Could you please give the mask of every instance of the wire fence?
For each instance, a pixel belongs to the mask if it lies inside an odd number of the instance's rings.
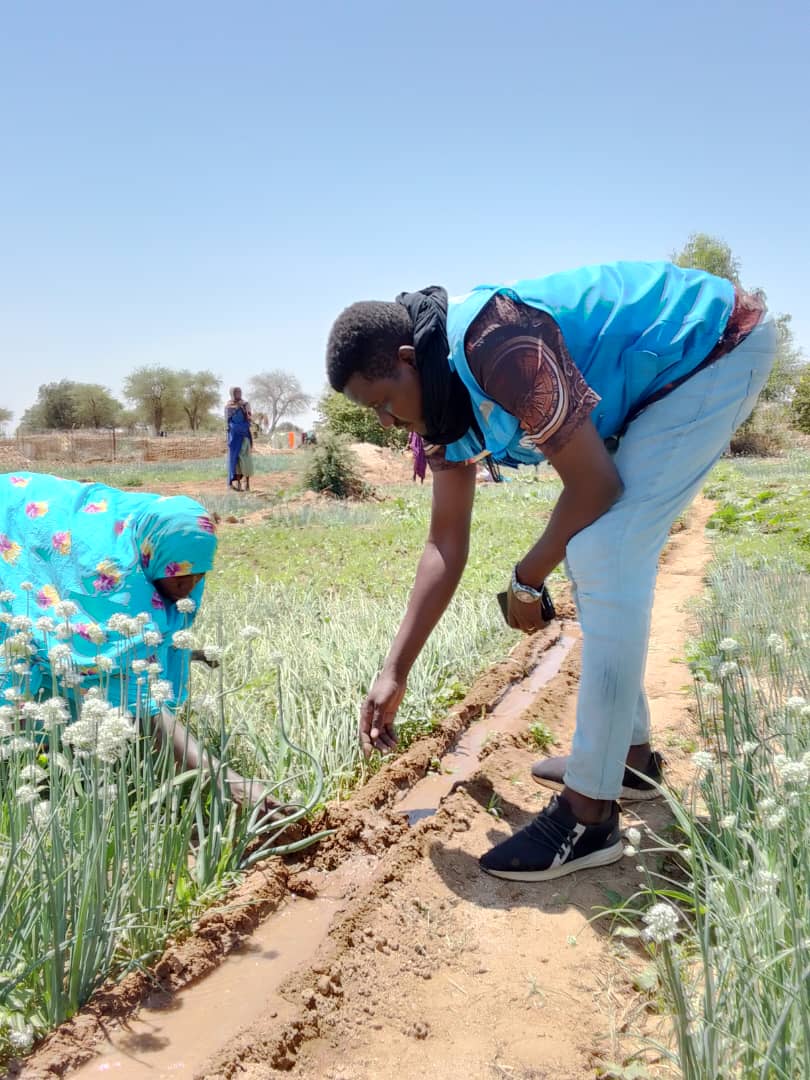
[[[22,470],[45,463],[52,465],[130,464],[181,461],[208,460],[227,455],[225,435],[205,433],[169,434],[163,437],[132,435],[110,430],[98,431],[72,430],[43,432],[33,434],[19,433],[13,438],[0,438],[0,472]],[[290,453],[301,449],[304,444],[300,433],[275,432],[272,436],[258,435],[255,440],[255,449],[260,455],[269,452]]]
[[[132,462],[148,462],[212,458],[225,455],[226,449],[224,436],[207,434],[169,435],[162,437],[123,434],[115,431],[57,431],[33,434],[21,434],[13,438],[0,440],[0,469],[22,468],[27,464],[39,462],[67,462],[76,464]]]

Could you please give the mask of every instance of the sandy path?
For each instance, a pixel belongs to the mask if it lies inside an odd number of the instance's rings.
[[[249,997],[240,995],[239,969],[226,996],[215,1000],[194,988],[172,996],[164,1018],[152,1016],[137,1058],[120,1054],[87,1065],[80,1075],[236,1077],[254,1080],[285,1075],[314,1080],[377,1080],[397,1076],[451,1080],[494,1078],[577,1080],[596,1077],[600,1061],[621,1059],[632,1043],[622,1033],[644,1019],[645,1002],[631,985],[639,958],[622,956],[604,921],[588,922],[610,891],[628,897],[638,884],[637,858],[537,886],[502,882],[480,873],[476,860],[485,849],[536,813],[547,796],[528,777],[534,755],[525,737],[512,731],[488,738],[478,753],[477,770],[443,801],[438,811],[409,829],[394,803],[469,720],[491,704],[520,667],[528,664],[531,643],[522,643],[508,660],[487,674],[433,740],[423,740],[381,772],[345,806],[330,808],[321,823],[336,826],[338,835],[294,864],[276,865],[246,881],[238,912],[246,926],[214,932],[222,916],[213,911],[204,917],[206,948],[221,956],[246,938],[259,916],[278,903],[278,880],[303,898],[285,903],[254,935],[269,959],[263,1000],[254,979]],[[703,528],[710,508],[700,501],[692,510],[687,527],[672,538],[664,557],[656,595],[647,677],[656,742],[668,755],[670,781],[679,787],[688,777],[686,741],[694,732],[684,688],[690,678],[681,658],[690,629],[687,601],[700,594],[709,551]],[[67,1067],[89,1057],[89,1046],[114,1014],[129,1013],[146,996],[142,983],[123,992],[116,989],[50,1038],[16,1074],[32,1078],[65,1074]],[[521,726],[540,718],[566,748],[573,730],[580,647],[576,643],[558,672],[520,714]],[[277,985],[272,966],[275,918],[328,900],[335,911],[300,943],[301,962]],[[169,951],[157,969],[161,987],[172,992],[216,963],[215,955],[200,966],[193,939]],[[668,821],[663,805],[638,803],[623,819],[626,826],[639,816],[657,830]],[[217,1050],[193,1059],[194,1033],[213,1025],[222,1031]],[[150,1041],[175,1051],[171,1057],[149,1060]],[[251,916],[251,888],[262,898]],[[137,1022],[124,1024],[123,1032],[137,1033]],[[495,802],[503,817],[487,812]],[[570,621],[563,633],[577,636]]]

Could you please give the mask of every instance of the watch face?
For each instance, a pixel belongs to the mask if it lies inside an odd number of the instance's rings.
[[[527,603],[535,602],[538,598],[535,594],[526,590],[518,588],[519,589],[514,590],[514,594],[517,599],[522,602]]]

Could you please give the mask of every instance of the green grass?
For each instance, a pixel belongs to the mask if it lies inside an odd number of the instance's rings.
[[[265,522],[222,529],[217,562],[209,582],[209,592],[252,584],[259,578],[263,583],[304,586],[318,597],[357,589],[370,598],[395,595],[404,598],[410,590],[416,566],[424,544],[430,513],[430,489],[403,486],[392,489],[385,502],[307,507],[288,513],[275,511]],[[541,483],[521,479],[505,485],[482,485],[476,494],[470,557],[460,591],[473,595],[492,595],[506,587],[512,566],[538,537],[560,489],[549,472]]]
[[[736,458],[723,460],[713,471],[705,490],[706,496],[718,500],[719,507],[708,523],[716,538],[716,555],[721,560],[733,554],[745,559],[755,559],[771,556],[790,556],[806,569],[810,569],[810,452],[796,449],[785,458],[765,459]]]

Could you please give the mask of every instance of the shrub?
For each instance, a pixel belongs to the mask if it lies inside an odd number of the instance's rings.
[[[751,415],[740,427],[731,439],[730,450],[732,454],[750,456],[779,456],[787,449],[791,442],[789,430],[789,416],[785,407],[774,403],[761,402],[755,408]]]
[[[395,427],[383,428],[372,410],[353,403],[342,394],[330,390],[325,393],[318,406],[321,417],[328,430],[338,435],[345,435],[354,441],[394,448],[403,448],[407,445],[408,432]]]
[[[798,382],[792,404],[793,419],[797,428],[805,434],[810,434],[810,364],[804,369]]]
[[[327,492],[339,498],[361,498],[370,495],[370,489],[361,479],[357,471],[357,459],[343,440],[332,434],[326,434],[320,440],[304,479],[305,487],[317,492]]]

